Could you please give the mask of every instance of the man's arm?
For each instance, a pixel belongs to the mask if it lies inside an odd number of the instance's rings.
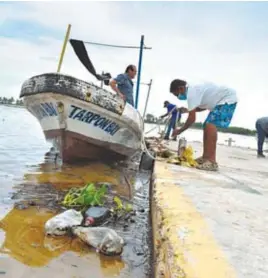
[[[124,94],[121,93],[117,86],[118,81],[116,79],[121,78],[120,75],[115,79],[113,79],[109,82],[110,87],[120,96],[124,99],[125,99],[125,98]]]
[[[168,111],[167,113],[159,117],[162,118],[163,118],[169,115]]]
[[[179,111],[180,108],[177,108],[175,105],[170,111],[165,114],[159,117],[163,118],[167,116],[172,114],[172,112],[176,110]]]
[[[196,118],[196,109],[195,109],[191,111],[189,111],[189,113],[188,117],[184,125],[179,129],[174,130],[173,135],[174,136],[178,135],[185,131],[186,130],[195,122]]]
[[[201,112],[206,110],[208,109],[204,109],[197,107],[196,110],[196,112]]]

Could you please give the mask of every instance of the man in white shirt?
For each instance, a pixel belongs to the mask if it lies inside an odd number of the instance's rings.
[[[179,129],[177,129],[173,132],[173,136],[179,135],[190,127],[196,121],[196,112],[207,110],[211,111],[204,123],[203,150],[203,155],[196,160],[199,164],[196,168],[203,170],[218,171],[218,166],[216,159],[217,131],[217,127],[224,128],[228,128],[232,119],[238,101],[235,90],[222,86],[218,86],[212,83],[207,83],[195,86],[188,86],[187,81],[176,79],[170,83],[170,91],[181,100],[187,100],[188,104],[188,110],[189,114],[184,126]]]

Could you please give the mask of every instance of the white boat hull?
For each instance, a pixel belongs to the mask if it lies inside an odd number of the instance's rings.
[[[21,95],[24,99],[24,103],[27,109],[38,119],[47,140],[53,140],[61,155],[63,161],[70,162],[79,159],[89,159],[108,158],[113,155],[127,158],[133,155],[141,149],[141,145],[143,128],[143,123],[138,111],[128,104],[125,104],[123,100],[110,92],[100,88],[94,85],[68,76],[57,74],[45,74],[30,79],[25,82],[22,87]]]

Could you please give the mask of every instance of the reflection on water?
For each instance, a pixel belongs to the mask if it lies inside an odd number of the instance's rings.
[[[63,165],[62,167],[56,168],[54,163],[42,163],[39,168],[40,172],[28,173],[24,175],[24,180],[30,183],[36,183],[40,184],[45,183],[51,183],[59,189],[62,188],[67,189],[75,185],[82,186],[89,182],[101,182],[105,181],[110,183],[117,184],[119,183],[120,174],[118,170],[114,169],[113,170],[108,166],[103,164],[97,163],[87,165],[75,166],[68,166]]]
[[[147,241],[148,217],[148,174],[141,178],[131,171],[99,163],[92,163],[87,165],[75,166],[64,165],[59,166],[52,162],[44,162],[44,155],[51,146],[44,141],[42,132],[37,121],[24,109],[0,107],[0,121],[2,117],[6,120],[0,122],[0,152],[0,272],[5,271],[5,278],[18,277],[92,277],[96,278],[107,277],[147,277],[148,269],[148,258],[140,255],[148,253]],[[135,223],[129,224],[128,228],[122,231],[122,227],[115,226],[114,229],[123,236],[127,244],[121,257],[107,257],[97,254],[94,249],[87,246],[78,239],[65,236],[56,238],[44,236],[44,223],[58,211],[59,207],[55,206],[58,197],[66,192],[72,186],[82,186],[90,182],[107,182],[112,184],[112,190],[127,198],[135,191],[137,193],[132,201],[135,208],[143,207],[145,212],[138,214]],[[19,202],[22,205],[25,200],[24,206],[13,206]]]

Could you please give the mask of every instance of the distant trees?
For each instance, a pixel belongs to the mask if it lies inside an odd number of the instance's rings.
[[[0,97],[0,104],[5,104],[12,105],[23,106],[23,101],[18,99],[16,100],[12,97],[8,98],[4,97]]]
[[[247,135],[253,136],[257,133],[256,132],[255,130],[245,129],[247,128],[237,127],[232,126],[230,127],[225,129],[223,128],[218,128],[218,131],[225,133],[230,133],[234,134]],[[199,122],[200,123],[194,123],[192,127],[193,128],[198,129],[202,129],[203,127],[203,123]]]
[[[158,119],[157,117],[156,117],[152,114],[148,114],[150,113],[146,114],[145,121],[145,122],[150,123],[156,123]]]

